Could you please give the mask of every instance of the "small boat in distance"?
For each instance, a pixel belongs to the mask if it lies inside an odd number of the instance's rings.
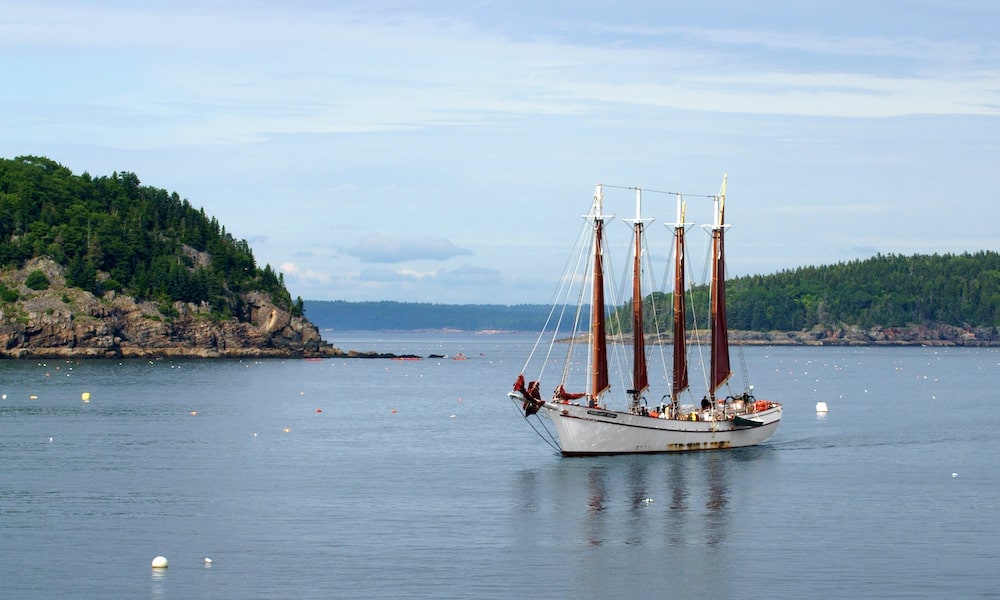
[[[531,426],[565,456],[673,452],[723,449],[757,445],[773,436],[782,415],[781,403],[755,399],[751,384],[735,394],[727,389],[731,374],[725,296],[725,255],[724,250],[726,177],[719,194],[711,196],[714,209],[713,225],[706,228],[711,234],[710,335],[710,362],[707,366],[707,390],[700,402],[682,403],[682,394],[691,395],[688,372],[685,260],[686,206],[684,194],[676,193],[678,222],[674,223],[673,355],[668,392],[663,394],[658,405],[649,406],[645,399],[650,390],[645,337],[645,304],[642,292],[643,257],[647,255],[645,226],[651,219],[642,217],[640,188],[628,188],[635,191],[635,219],[631,219],[632,241],[630,318],[631,322],[631,370],[618,368],[624,390],[623,407],[614,407],[609,364],[608,326],[609,312],[606,308],[605,267],[609,260],[604,223],[614,217],[604,212],[603,187],[598,184],[579,247],[590,255],[578,264],[587,265],[587,274],[567,273],[552,312],[508,397],[522,409],[526,419],[545,417],[554,425],[554,436],[543,421]],[[551,345],[561,339],[564,320],[573,324],[560,377],[549,400],[543,399],[540,392],[541,373],[553,352]],[[580,339],[587,342],[587,380],[582,391],[572,392],[573,354]],[[590,287],[590,326],[584,333],[580,308],[572,315],[561,298],[578,298],[583,305],[588,297],[584,289],[569,284],[574,281]],[[618,311],[612,311],[612,349],[628,341],[623,332],[628,328]],[[525,374],[544,338],[550,340],[549,352],[543,353],[539,375],[526,383]]]

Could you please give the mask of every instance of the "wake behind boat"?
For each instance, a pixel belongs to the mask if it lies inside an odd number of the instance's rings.
[[[645,399],[651,393],[646,355],[645,318],[648,309],[643,300],[643,257],[647,255],[645,225],[652,220],[642,216],[642,190],[635,187],[635,218],[630,220],[632,237],[630,324],[623,323],[619,310],[611,312],[612,350],[624,347],[626,328],[631,327],[631,354],[615,364],[630,363],[631,368],[618,367],[623,393],[616,401],[612,393],[605,277],[610,258],[605,237],[605,223],[614,217],[604,213],[603,185],[598,185],[578,246],[589,255],[578,263],[585,270],[584,277],[572,266],[568,269],[552,312],[509,396],[524,411],[525,419],[547,417],[554,426],[555,434],[540,420],[535,429],[564,455],[583,455],[672,452],[723,449],[755,445],[770,439],[780,422],[782,407],[778,402],[755,399],[751,385],[734,394],[729,387],[731,375],[726,311],[724,234],[727,227],[724,216],[726,183],[725,177],[719,194],[712,196],[714,219],[708,230],[711,236],[710,332],[710,360],[707,366],[706,392],[699,403],[693,400],[688,379],[686,253],[685,233],[691,224],[685,222],[686,205],[684,194],[677,193],[677,222],[673,224],[674,241],[673,334],[672,369],[663,377],[670,387],[653,407]],[[542,399],[540,382],[554,344],[561,338],[560,329],[571,330],[564,366],[550,399]],[[587,382],[572,382],[574,354],[580,338],[587,340]],[[590,327],[583,332],[582,306],[588,297],[585,288],[589,287]],[[535,361],[542,363],[537,377],[526,383],[524,374]],[[551,340],[548,352],[533,361],[545,338]],[[577,311],[568,311],[570,297],[578,306]],[[578,384],[583,391],[568,391]]]

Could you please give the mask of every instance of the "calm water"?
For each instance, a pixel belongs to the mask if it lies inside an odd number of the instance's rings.
[[[523,361],[529,337],[407,334],[377,337],[330,337],[341,348],[468,355],[469,361],[178,361],[0,362],[0,547],[0,596],[14,598],[407,598],[952,598],[1000,597],[1000,410],[1000,351],[935,349],[749,348],[746,355],[759,396],[785,401],[785,418],[774,439],[759,448],[705,454],[563,459],[536,437],[505,396]],[[169,558],[170,569],[153,572],[149,563],[157,554]],[[818,417],[815,402],[827,401],[831,412]]]

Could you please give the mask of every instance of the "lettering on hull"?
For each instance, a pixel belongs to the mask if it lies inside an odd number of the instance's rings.
[[[706,450],[725,449],[730,447],[731,443],[728,441],[712,441],[708,442],[697,442],[670,444],[667,447],[667,451],[673,452],[697,450]]]
[[[612,412],[603,411],[595,410],[587,410],[587,414],[594,416],[598,416],[608,418],[613,418],[611,419],[618,418],[616,414]]]

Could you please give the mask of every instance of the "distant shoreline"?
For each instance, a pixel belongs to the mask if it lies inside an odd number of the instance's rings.
[[[759,346],[901,347],[1000,347],[1000,337],[996,336],[990,328],[960,328],[942,325],[934,326],[914,326],[902,328],[874,328],[867,330],[848,328],[785,332],[730,331],[730,343],[734,345]],[[324,329],[320,332],[329,343],[336,343],[336,333],[361,334],[390,334],[409,333],[451,335],[501,335],[508,334],[535,335],[539,332],[515,330],[463,330],[452,328],[423,328],[419,329],[367,329],[345,330]],[[708,344],[708,332],[693,332],[688,335],[688,343],[692,345]],[[672,343],[672,336],[647,334],[647,342],[651,345],[664,345]],[[609,335],[608,340],[612,342],[631,342],[631,335],[617,336]],[[585,341],[586,335],[575,337],[563,337],[557,341],[564,343]]]

